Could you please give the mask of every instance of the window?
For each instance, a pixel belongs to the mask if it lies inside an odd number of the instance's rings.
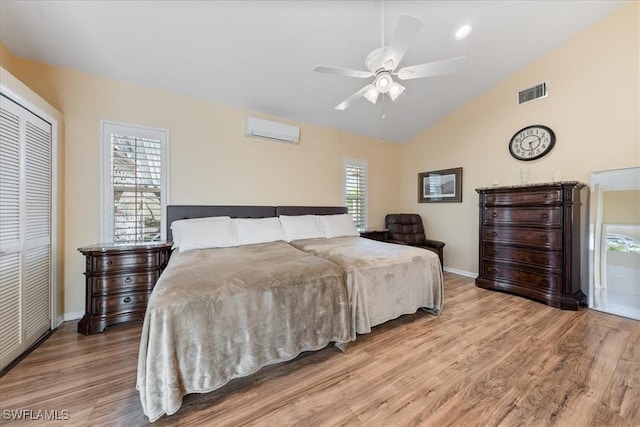
[[[352,215],[357,229],[361,231],[365,230],[367,226],[367,207],[368,203],[367,190],[367,174],[368,164],[366,160],[345,158],[343,161],[344,179],[344,195],[345,203],[348,209],[348,213]]]
[[[168,131],[113,123],[103,122],[102,187],[103,218],[102,218],[103,240],[118,243],[136,243],[162,240],[166,238],[165,223],[166,208],[168,197]]]

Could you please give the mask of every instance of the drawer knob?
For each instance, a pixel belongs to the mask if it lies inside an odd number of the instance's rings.
[[[541,218],[545,219],[548,218],[548,214],[546,213],[542,213],[541,216]]]
[[[492,236],[496,237],[498,234],[497,232],[492,232]]]
[[[539,280],[539,284],[543,286],[549,286],[549,281],[547,280]]]
[[[547,241],[548,239],[549,238],[545,235],[543,235],[539,238],[543,241]]]
[[[125,303],[130,303],[132,300],[130,296],[129,296],[123,299],[124,304]]]
[[[113,261],[111,260],[107,260],[106,264],[108,265],[112,265]]]
[[[498,217],[498,213],[497,212],[493,212],[492,217],[494,218]]]
[[[132,282],[134,280],[130,277],[128,276],[123,280],[125,281],[123,282],[128,284]]]

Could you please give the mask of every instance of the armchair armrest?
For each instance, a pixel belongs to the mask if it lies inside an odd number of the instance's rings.
[[[445,243],[441,241],[434,240],[428,239],[425,238],[423,245],[426,246],[432,247],[436,249],[441,250],[445,245]]]

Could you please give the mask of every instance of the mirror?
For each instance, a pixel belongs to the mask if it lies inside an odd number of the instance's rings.
[[[609,313],[640,320],[640,168],[630,168],[591,173],[591,191],[589,205],[589,287],[588,299],[589,308]]]

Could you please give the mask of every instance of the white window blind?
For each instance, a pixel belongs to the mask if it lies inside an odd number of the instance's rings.
[[[367,206],[368,202],[367,185],[367,181],[368,165],[367,161],[358,159],[343,159],[344,171],[344,194],[345,204],[348,208],[348,212],[353,218],[357,229],[361,231],[366,229],[367,225]]]
[[[163,240],[165,235],[164,219],[166,207],[168,162],[167,155],[167,136],[165,131],[105,123],[103,136],[104,152],[104,197],[104,225],[105,239],[117,243],[136,243]]]

